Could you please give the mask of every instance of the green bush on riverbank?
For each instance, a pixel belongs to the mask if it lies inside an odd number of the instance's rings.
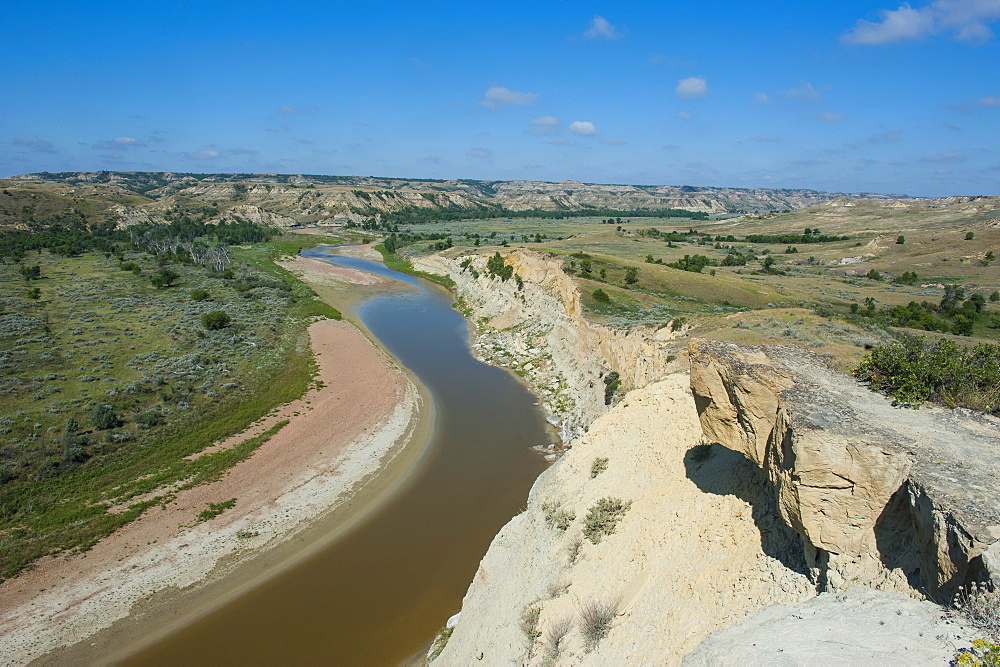
[[[395,253],[387,251],[383,244],[379,244],[374,247],[382,255],[383,261],[387,268],[409,274],[425,278],[451,289],[455,287],[455,282],[448,276],[442,275],[416,270],[408,260]]]

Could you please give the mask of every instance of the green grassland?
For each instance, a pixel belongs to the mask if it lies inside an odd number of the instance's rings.
[[[19,266],[40,266],[40,279],[27,281],[13,261],[0,264],[0,574],[10,577],[38,557],[62,550],[84,549],[155,504],[167,502],[175,490],[214,479],[265,441],[274,430],[224,451],[191,460],[184,458],[240,430],[278,406],[303,394],[315,373],[305,327],[318,316],[339,318],[339,313],[317,299],[309,288],[272,262],[275,258],[333,239],[290,235],[265,243],[232,249],[233,268],[221,273],[190,264],[172,263],[164,267],[147,252],[126,252],[120,257],[94,253],[72,258],[33,252]],[[201,316],[214,311],[226,312],[231,323],[218,331],[204,327]],[[151,280],[163,267],[178,274],[171,287],[156,288]],[[196,289],[208,293],[204,300],[193,299]]]
[[[598,322],[622,326],[638,324],[662,325],[682,317],[696,334],[749,343],[797,343],[827,354],[844,369],[856,364],[867,348],[890,339],[884,322],[866,316],[869,302],[880,312],[915,301],[939,304],[946,284],[961,285],[967,293],[987,298],[1000,287],[1000,270],[987,253],[1000,254],[1000,210],[995,200],[948,203],[833,202],[803,210],[706,221],[626,218],[608,223],[600,218],[479,220],[403,226],[398,233],[434,237],[407,243],[399,252],[410,256],[451,247],[447,252],[456,254],[473,249],[485,254],[520,246],[555,256],[580,285],[587,316]],[[996,341],[1000,332],[992,318],[1000,313],[1000,303],[987,302],[969,337],[935,332],[967,342]],[[806,228],[822,230],[822,234],[849,238],[821,243],[749,243],[742,239],[751,234],[802,235]],[[696,273],[666,266],[686,256],[703,255],[716,264]],[[661,232],[699,232],[682,241],[669,242],[645,234],[651,227]],[[732,248],[750,258],[744,266],[721,266]],[[918,274],[912,285],[893,282],[909,272]],[[610,300],[596,302],[591,295],[600,287]],[[631,267],[638,271],[636,283],[626,282],[626,271]],[[715,238],[733,235],[738,240],[716,242]],[[768,271],[762,264],[769,257],[773,263]],[[882,280],[868,277],[873,269]]]

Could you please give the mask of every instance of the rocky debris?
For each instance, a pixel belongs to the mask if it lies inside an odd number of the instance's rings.
[[[691,386],[706,437],[740,452],[767,472],[782,519],[803,538],[807,558],[820,589],[836,591],[860,585],[925,595],[948,603],[961,585],[992,574],[982,554],[1000,538],[1000,420],[957,409],[925,408],[917,410],[897,406],[848,377],[828,369],[818,356],[795,346],[742,347],[718,341],[698,340],[690,342]]]
[[[838,665],[879,664],[948,664],[959,648],[969,645],[976,634],[935,604],[859,586],[844,593],[826,593],[796,605],[778,604],[731,628],[714,632],[683,660],[683,665],[691,667],[718,665],[767,665],[784,666],[812,664]]]

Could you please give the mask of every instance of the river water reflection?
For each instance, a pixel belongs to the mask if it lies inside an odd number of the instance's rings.
[[[534,398],[509,372],[478,362],[470,353],[466,320],[451,308],[451,293],[430,282],[388,269],[381,264],[335,255],[335,249],[319,247],[302,254],[394,278],[418,286],[417,292],[374,298],[357,308],[362,322],[429,390],[436,414],[429,449],[408,484],[362,524],[314,556],[129,660],[129,664],[319,664],[374,665],[400,663],[415,655],[456,610],[494,534],[525,504],[529,488],[546,464],[529,446],[550,442],[544,417]]]

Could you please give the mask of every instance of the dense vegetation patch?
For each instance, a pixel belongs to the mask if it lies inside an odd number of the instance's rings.
[[[31,258],[18,263],[13,254],[0,267],[0,577],[11,577],[35,559],[61,550],[84,549],[155,504],[166,502],[178,489],[211,480],[256,449],[280,427],[214,454],[188,459],[209,444],[239,431],[277,406],[301,395],[309,386],[314,369],[305,329],[315,316],[340,317],[336,311],[318,300],[309,288],[270,261],[287,250],[317,243],[313,237],[230,249],[216,227],[179,225],[131,228],[122,234],[99,227],[91,237],[81,236],[81,246],[91,249],[78,256],[28,248]],[[40,292],[33,298],[22,291],[28,282]],[[210,231],[214,236],[184,236],[198,229]],[[215,329],[222,319],[211,312],[225,313],[228,323]],[[258,240],[272,235],[273,230],[252,234]],[[170,281],[151,280],[166,274]]]
[[[1000,344],[982,344],[964,349],[951,340],[943,339],[932,341],[913,336],[904,336],[896,343],[878,346],[870,351],[855,371],[855,375],[874,389],[891,396],[900,403],[918,405],[926,400],[953,407],[966,407],[1000,415]]]
[[[967,294],[961,285],[947,284],[940,303],[910,301],[907,305],[900,305],[878,309],[874,298],[867,297],[864,309],[858,304],[852,304],[851,313],[858,318],[864,318],[873,320],[884,326],[904,327],[967,336],[971,336],[977,323],[985,320],[991,328],[1000,328],[1000,318],[989,316],[985,309],[987,298],[978,293]],[[907,285],[910,280],[916,282],[916,273],[909,275],[904,272],[902,283]]]

